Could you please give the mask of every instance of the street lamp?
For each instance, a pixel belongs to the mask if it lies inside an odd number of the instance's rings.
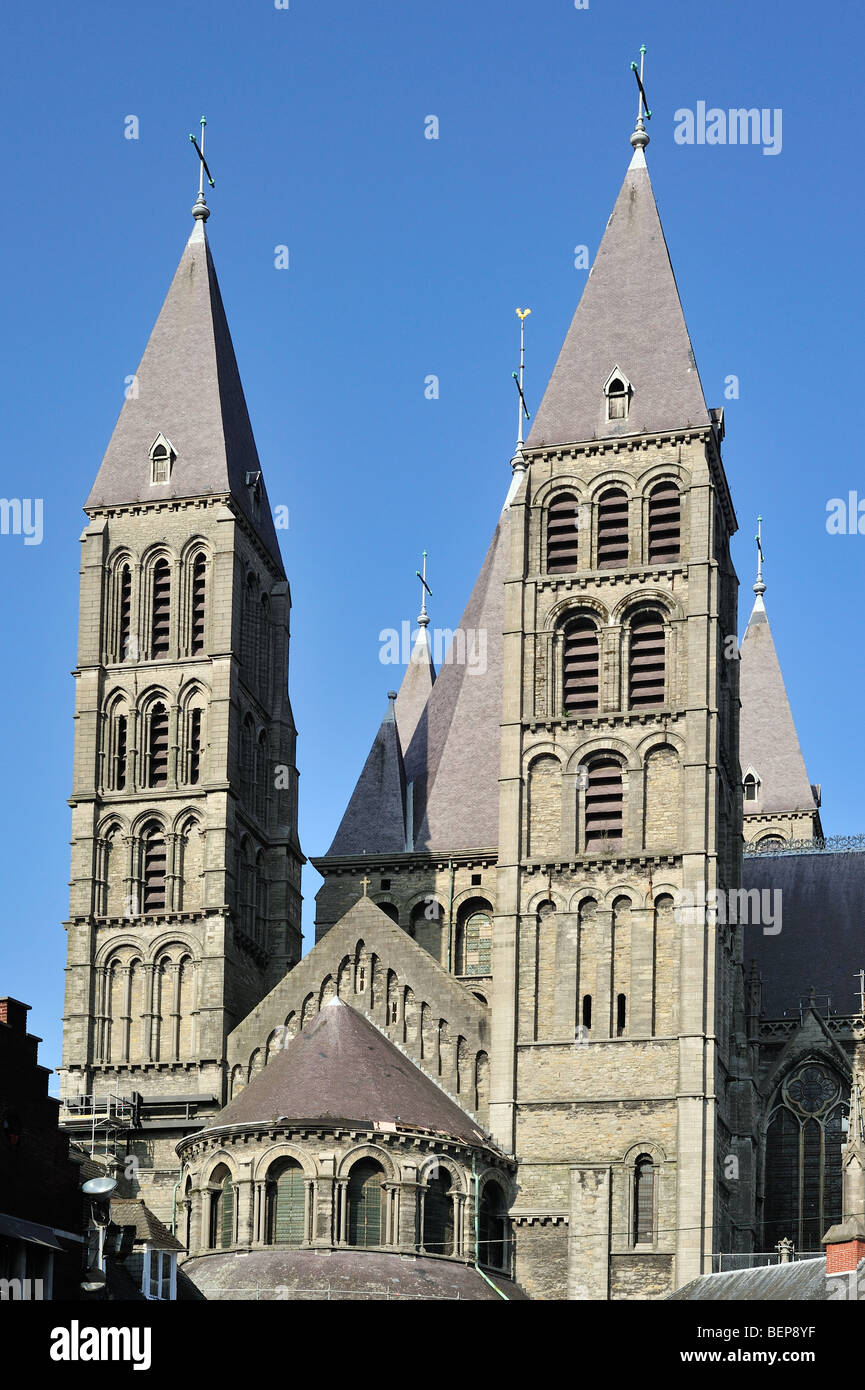
[[[107,1176],[89,1180],[82,1185],[82,1192],[90,1201],[90,1217],[92,1225],[96,1227],[98,1232],[98,1249],[96,1265],[87,1268],[81,1286],[85,1293],[96,1293],[102,1290],[106,1285],[104,1243],[106,1230],[110,1223],[110,1198],[117,1188],[117,1180]]]

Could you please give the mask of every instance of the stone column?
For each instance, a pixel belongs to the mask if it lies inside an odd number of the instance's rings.
[[[570,1172],[568,1253],[568,1298],[572,1300],[605,1300],[609,1299],[611,1176],[609,1165],[572,1165]]]

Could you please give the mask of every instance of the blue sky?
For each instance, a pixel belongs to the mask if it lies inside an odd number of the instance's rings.
[[[300,734],[301,840],[308,855],[326,850],[381,716],[396,672],[379,661],[379,631],[417,615],[419,552],[428,549],[433,623],[455,627],[506,492],[515,435],[516,304],[529,306],[526,392],[536,406],[587,276],[573,266],[575,245],[595,252],[629,160],[636,94],[628,64],[645,42],[652,117],[648,160],[709,405],[726,406],[725,462],[741,527],[733,552],[742,583],[740,632],[750,608],[755,514],[764,514],[766,599],[811,779],[822,783],[826,832],[861,831],[864,535],[827,535],[826,501],[865,488],[861,438],[847,426],[862,385],[860,52],[863,24],[859,6],[729,0],[723,5],[555,0],[438,0],[437,4],[335,0],[154,2],[130,6],[91,2],[6,9],[0,168],[7,212],[0,225],[6,364],[1,380],[5,495],[44,499],[43,543],[0,535],[0,578],[6,678],[0,686],[4,739],[0,990],[29,1002],[46,1065],[59,1063],[67,901],[69,818],[80,511],[190,228],[198,171],[187,133],[208,115],[208,159],[216,180],[208,229],[272,504],[289,506],[290,530],[280,533],[293,596],[291,693]],[[675,143],[674,111],[707,106],[782,109],[782,150]],[[305,870],[305,928],[310,929],[318,874]],[[424,139],[426,116],[439,117],[439,139]],[[425,399],[425,377],[439,377],[439,399]],[[274,268],[278,245],[289,246],[290,268]],[[138,117],[138,140],[124,139],[127,116]],[[728,376],[739,377],[739,399],[724,398]]]

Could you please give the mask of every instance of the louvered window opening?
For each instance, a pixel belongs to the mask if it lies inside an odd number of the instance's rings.
[[[193,655],[201,653],[204,649],[205,619],[205,572],[206,564],[205,557],[199,554],[194,561],[192,578],[191,631],[190,651]]]
[[[156,788],[167,784],[169,727],[168,713],[164,705],[158,704],[152,707],[149,724],[149,771],[148,786]]]
[[[648,514],[649,537],[648,556],[650,564],[662,564],[679,562],[681,541],[680,534],[680,497],[678,489],[673,482],[659,484],[650,494]]]
[[[665,694],[665,638],[663,622],[656,611],[636,614],[631,624],[629,662],[629,704],[631,708],[657,707],[664,704]]]
[[[144,901],[143,905],[145,913],[165,910],[166,878],[166,849],[165,840],[159,829],[153,828],[145,834],[143,874]]]
[[[623,419],[627,417],[628,394],[623,382],[617,378],[612,381],[608,388],[608,420],[614,420]]]
[[[492,921],[488,913],[483,911],[472,914],[467,920],[464,929],[464,975],[489,975],[491,971]]]
[[[554,498],[549,507],[547,519],[547,572],[552,573],[575,572],[578,566],[579,506],[576,497],[571,494],[560,494]]]
[[[220,1189],[211,1194],[211,1217],[210,1244],[211,1248],[229,1248],[233,1243],[235,1194],[231,1175],[227,1174],[222,1181]]]
[[[450,1190],[450,1179],[447,1174],[431,1179],[424,1195],[423,1236],[423,1247],[426,1252],[444,1255],[452,1254],[454,1237],[453,1202]]]
[[[126,782],[127,733],[127,717],[124,713],[116,717],[115,732],[114,763],[112,784],[115,790],[125,790]]]
[[[297,1164],[291,1164],[280,1172],[276,1180],[270,1183],[268,1192],[269,1206],[268,1243],[296,1248],[303,1244],[305,1231],[305,1188],[302,1168]]]
[[[376,1247],[382,1244],[382,1192],[381,1183],[383,1174],[378,1165],[371,1162],[360,1162],[352,1169],[348,1186],[348,1243],[353,1246],[366,1247]]]
[[[598,505],[597,562],[598,568],[620,568],[627,566],[629,545],[629,512],[627,495],[621,489],[614,489],[604,494]]]
[[[623,798],[621,766],[617,763],[610,761],[594,764],[589,771],[585,800],[586,851],[600,852],[607,848],[619,848],[621,844],[623,819]]]
[[[189,783],[198,784],[200,777],[202,710],[197,708],[190,711],[189,720]]]
[[[129,566],[125,565],[120,569],[119,582],[118,639],[118,657],[122,662],[131,659],[132,654],[130,650],[131,638],[131,571]]]
[[[502,1195],[495,1184],[489,1183],[481,1196],[479,1215],[479,1262],[482,1266],[500,1270],[505,1268],[507,1244],[506,1239],[506,1219]]]
[[[169,651],[170,627],[170,593],[171,587],[170,566],[166,560],[159,560],[154,567],[153,576],[151,656],[155,657],[167,655]]]
[[[577,618],[568,625],[565,631],[563,655],[563,700],[565,711],[588,714],[597,712],[599,703],[599,645],[597,628],[590,618]]]
[[[634,1243],[652,1243],[654,1236],[654,1164],[650,1158],[639,1158],[637,1162],[634,1175]]]

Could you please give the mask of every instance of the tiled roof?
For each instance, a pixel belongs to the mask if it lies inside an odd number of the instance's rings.
[[[259,522],[254,521],[246,474],[261,469],[216,275],[203,224],[199,221],[190,237],[135,376],[135,390],[126,400],[84,509],[212,494],[231,494],[282,570],[279,548],[263,480]],[[168,484],[151,486],[149,451],[161,432],[177,453]]]
[[[110,1203],[111,1217],[112,1221],[119,1226],[136,1226],[136,1243],[149,1242],[152,1246],[161,1250],[174,1251],[181,1251],[185,1248],[150,1210],[141,1198],[112,1198]]]
[[[392,701],[378,732],[328,853],[334,855],[346,855],[381,852],[403,852],[406,847],[405,804],[405,777],[402,753]]]
[[[426,1130],[478,1145],[490,1145],[471,1117],[367,1019],[336,997],[282,1050],[272,1055],[264,1069],[226,1106],[211,1129],[238,1124],[271,1123],[281,1117],[294,1121],[308,1120],[368,1126],[382,1123],[412,1129]]]
[[[763,599],[757,596],[740,650],[740,695],[742,706],[740,729],[740,761],[743,774],[751,767],[759,778],[758,801],[745,803],[745,811],[774,812],[813,811],[816,805],[800,746]]]
[[[667,1297],[672,1301],[811,1301],[828,1300],[832,1295],[833,1283],[826,1275],[826,1261],[824,1257],[709,1275],[695,1279]]]
[[[435,673],[430,645],[429,628],[423,624],[418,630],[410,658],[400,686],[395,706],[397,725],[403,750],[408,748],[435,681]]]

